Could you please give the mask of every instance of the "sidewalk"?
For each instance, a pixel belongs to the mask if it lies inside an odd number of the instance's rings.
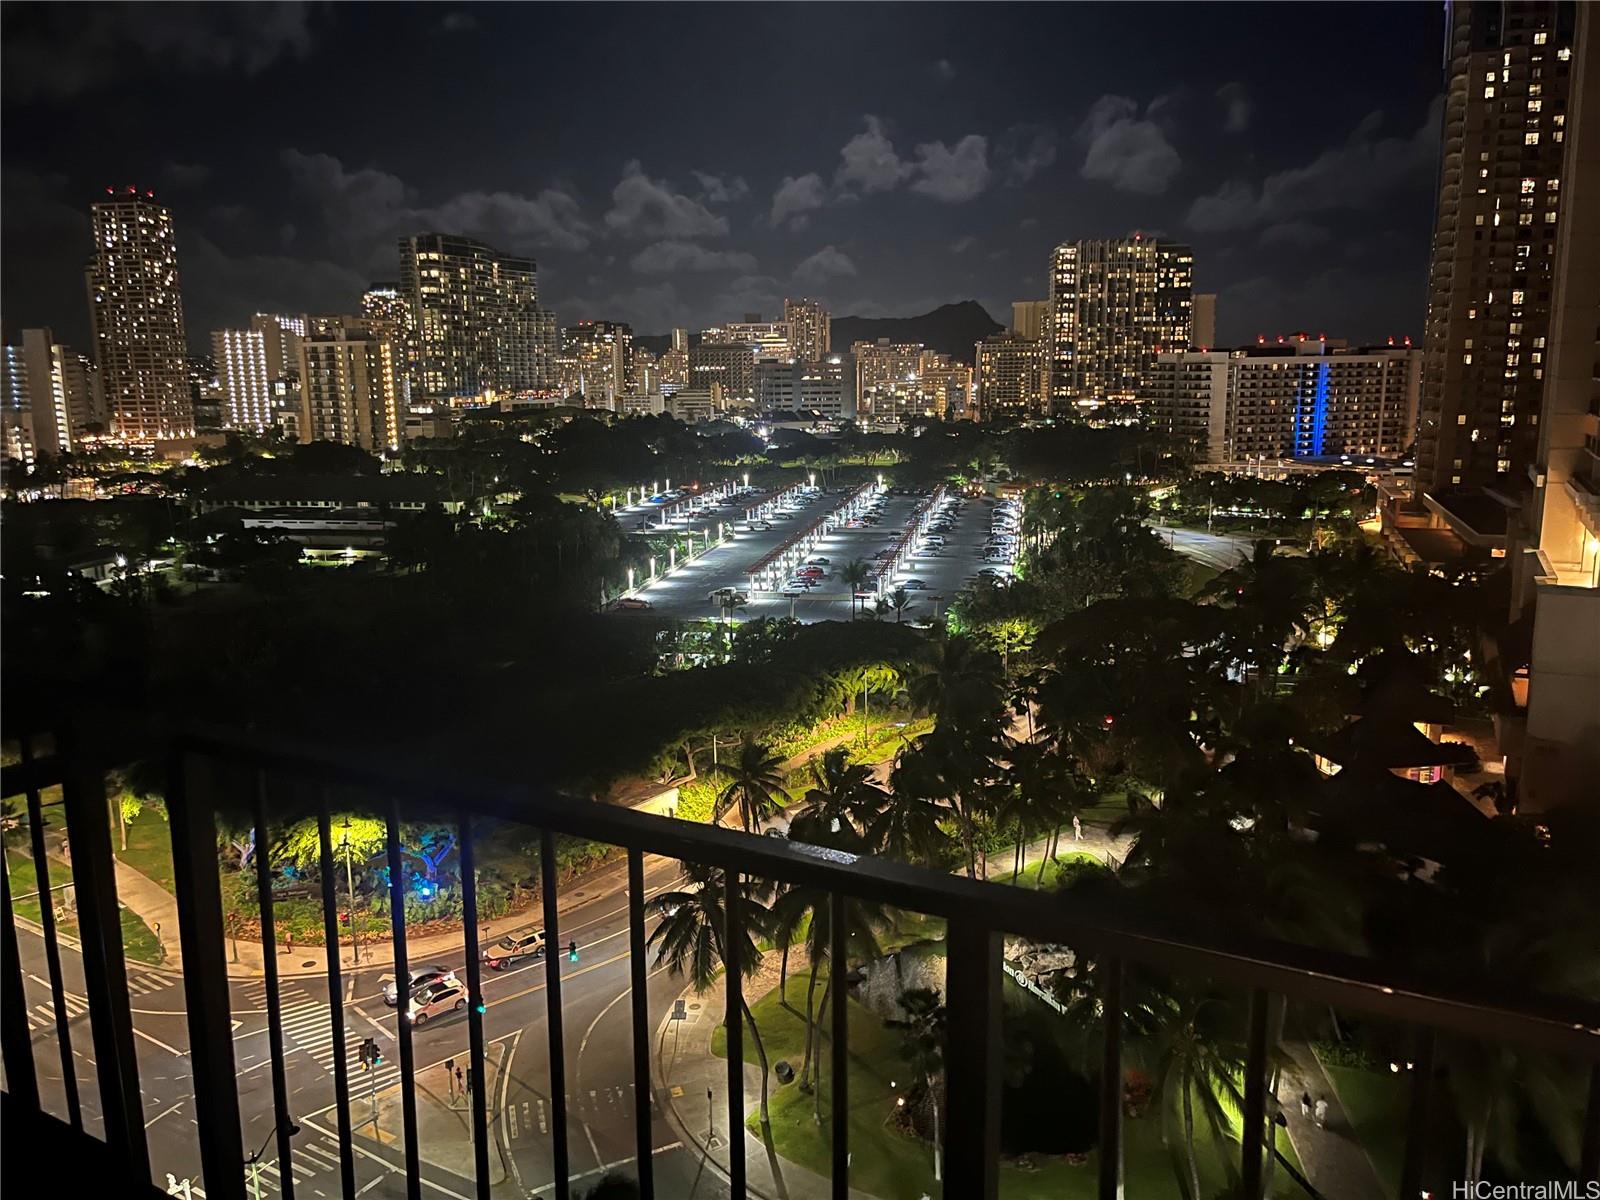
[[[463,1181],[462,1191],[469,1191],[476,1172],[469,1097],[457,1091],[441,1063],[416,1071],[415,1094],[419,1159],[429,1165],[452,1173]],[[355,1136],[396,1149],[404,1126],[401,1089],[396,1083],[376,1096],[376,1122],[372,1121],[373,1109],[366,1095],[361,1092],[359,1078],[352,1083],[351,1114]],[[507,1179],[507,1170],[499,1140],[493,1136],[494,1122],[499,1115],[491,1103],[487,1111],[491,1148],[489,1156],[489,1183],[499,1185]],[[491,1099],[498,1089],[500,1056],[488,1055],[485,1062]]]
[[[1283,1047],[1293,1064],[1285,1070],[1281,1094],[1290,1138],[1308,1179],[1324,1194],[1346,1200],[1384,1200],[1387,1191],[1358,1139],[1333,1085],[1309,1045],[1302,1042],[1285,1042]],[[1328,1101],[1326,1127],[1318,1127],[1313,1119],[1302,1115],[1299,1098],[1308,1092],[1314,1103],[1318,1098]]]

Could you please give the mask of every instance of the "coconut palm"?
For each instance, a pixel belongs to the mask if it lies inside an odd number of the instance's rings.
[[[1200,1114],[1215,1140],[1222,1141],[1229,1136],[1231,1118],[1243,1107],[1236,1081],[1241,1071],[1243,1057],[1232,1044],[1216,1036],[1214,1016],[1220,1003],[1210,997],[1173,995],[1156,1012],[1158,1023],[1154,1037],[1157,1058],[1155,1084],[1165,1115],[1170,1115],[1174,1099],[1181,1111],[1191,1200],[1203,1197],[1195,1140],[1195,1101],[1199,1102]]]
[[[825,845],[827,837],[846,826],[863,835],[889,798],[883,789],[873,782],[871,769],[863,764],[849,762],[847,750],[837,746],[811,762],[812,785],[803,796],[804,806],[791,819],[790,832],[797,840]]]
[[[740,877],[740,910],[743,917],[742,938],[734,948],[731,962],[725,941],[726,921],[726,876],[719,869],[684,863],[685,886],[656,895],[647,902],[648,911],[661,918],[648,942],[656,950],[655,965],[664,965],[676,977],[687,976],[697,994],[706,992],[716,981],[720,966],[739,970],[743,978],[753,977],[759,970],[762,955],[756,940],[768,930],[770,919],[764,900],[767,889],[762,881]],[[761,1123],[764,1136],[770,1138],[767,1058],[760,1032],[747,999],[741,994],[744,1021],[749,1025],[761,1072]]]
[[[755,832],[762,822],[781,811],[790,798],[784,787],[783,759],[761,743],[747,739],[741,742],[738,753],[732,760],[715,764],[711,773],[729,781],[718,797],[713,814],[713,822],[720,822],[731,809],[737,808],[741,823],[746,832]]]
[[[869,579],[871,575],[871,566],[862,559],[855,559],[841,567],[839,571],[839,579],[851,587],[852,595],[862,587]],[[854,617],[855,609],[855,604],[852,600],[852,612]]]
[[[993,715],[1000,707],[998,665],[992,656],[965,637],[951,635],[934,638],[926,657],[908,683],[907,690],[913,706],[919,711],[937,716],[941,721]]]
[[[915,599],[905,587],[897,587],[888,598],[888,602],[895,612],[897,624],[902,623],[904,611],[915,605]]]
[[[886,1018],[885,1026],[903,1031],[901,1052],[920,1091],[911,1097],[912,1104],[926,1105],[931,1118],[934,1179],[942,1179],[942,1140],[939,1117],[940,1110],[939,1099],[943,1086],[944,1070],[943,1053],[946,1040],[946,1011],[937,989],[915,988],[902,993],[898,1001],[906,1015],[903,1019]]]

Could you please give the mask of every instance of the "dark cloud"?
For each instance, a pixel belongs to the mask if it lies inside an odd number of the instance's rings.
[[[188,164],[169,161],[161,168],[161,177],[165,186],[176,189],[191,189],[201,187],[211,179],[213,172],[209,166],[197,163]]]
[[[745,179],[739,176],[726,177],[711,173],[696,170],[692,173],[702,189],[700,198],[707,203],[725,204],[745,199],[750,193],[750,188]]]
[[[815,172],[797,177],[785,177],[774,193],[768,223],[774,228],[788,228],[795,231],[803,230],[809,224],[810,214],[828,203],[828,187]]]
[[[1008,183],[1017,186],[1029,181],[1037,174],[1055,163],[1057,156],[1057,141],[1055,131],[1045,126],[1030,124],[1019,124],[1008,129],[998,144],[996,152],[997,161],[1001,163]]]
[[[1225,84],[1217,90],[1216,97],[1224,106],[1223,130],[1228,133],[1242,133],[1250,127],[1253,114],[1253,105],[1245,85],[1236,81]]]
[[[640,161],[634,160],[625,165],[623,177],[612,192],[613,206],[604,216],[605,227],[622,237],[646,237],[675,239],[725,236],[729,230],[729,220],[710,211],[704,204],[690,196],[674,191],[668,182],[651,179],[644,171]]]
[[[61,101],[92,91],[103,91],[145,71],[255,76],[285,57],[305,57],[313,42],[308,6],[300,3],[241,2],[224,4],[178,4],[156,3],[39,5],[7,29],[4,44],[4,86],[8,97],[23,100],[38,98]]]
[[[917,147],[916,177],[910,186],[912,191],[949,203],[961,203],[979,196],[988,186],[991,176],[988,160],[987,140],[981,135],[972,134],[964,137],[953,146],[940,142],[925,143]]]
[[[799,263],[794,270],[794,277],[797,282],[814,287],[819,286],[834,278],[857,275],[857,268],[849,256],[832,245],[828,245]]]
[[[682,271],[697,272],[725,271],[754,272],[757,266],[754,256],[745,252],[729,250],[714,250],[695,243],[669,240],[654,243],[635,254],[629,262],[634,271],[647,274],[669,274]]]
[[[867,193],[891,190],[907,180],[915,168],[900,159],[882,121],[876,116],[869,115],[864,118],[866,127],[864,131],[851,138],[841,150],[841,162],[835,174],[835,186],[843,188],[857,188]]]
[[[477,19],[469,12],[462,10],[448,12],[440,20],[437,27],[440,32],[447,34],[453,34],[474,32],[480,27]]]
[[[1322,245],[1330,240],[1333,234],[1326,228],[1309,222],[1289,221],[1269,226],[1262,230],[1258,242],[1264,248],[1306,249]]]
[[[1086,146],[1085,158],[1080,173],[1086,178],[1108,183],[1118,190],[1147,195],[1164,193],[1181,169],[1181,159],[1161,125],[1149,115],[1160,110],[1159,102],[1152,103],[1142,118],[1137,101],[1122,96],[1104,95],[1094,103],[1079,130],[1079,138]]]
[[[957,72],[953,63],[948,58],[940,58],[931,65],[931,71],[936,78],[943,82],[948,82],[955,78]]]
[[[1258,185],[1240,180],[1229,181],[1212,193],[1199,198],[1190,206],[1187,221],[1191,228],[1205,232],[1235,231],[1310,214],[1340,209],[1371,210],[1400,188],[1430,179],[1437,169],[1439,132],[1443,98],[1437,98],[1419,128],[1407,136],[1378,136],[1382,114],[1369,114],[1342,145],[1323,152],[1308,163],[1271,174]]]

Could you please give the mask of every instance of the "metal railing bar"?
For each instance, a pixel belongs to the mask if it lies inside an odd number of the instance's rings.
[[[1123,966],[1120,959],[1109,957],[1099,961],[1098,972],[1101,996],[1102,1049],[1099,1094],[1099,1151],[1098,1200],[1121,1200],[1123,1193],[1123,1080],[1122,1057],[1123,1031]]]
[[[475,1079],[487,1080],[485,1069],[485,1050],[481,982],[481,952],[479,942],[474,833],[471,814],[464,811],[459,814],[460,862],[462,883],[465,966],[469,999],[468,1027],[469,1037],[469,1064]],[[473,1089],[470,1097],[476,1192],[477,1200],[490,1200],[491,1184],[488,1154],[486,1086]]]
[[[831,1068],[831,1146],[832,1152],[831,1189],[834,1200],[848,1200],[850,1156],[849,1147],[848,1036],[848,982],[846,897],[841,891],[829,893],[829,951]]]
[[[342,973],[340,959],[336,882],[331,833],[331,817],[326,789],[319,796],[318,824],[320,848],[320,863],[330,1015],[334,1061],[334,1078],[341,1181],[345,1200],[356,1200],[356,1185],[350,1095],[350,1086],[345,1031]],[[355,936],[354,915],[352,911],[352,940]]]
[[[3,1056],[8,1096],[28,1111],[37,1114],[41,1109],[37,1072],[26,1014],[27,1007],[12,905],[8,861],[0,854],[0,1052]]]
[[[949,1110],[946,1120],[944,1195],[975,1200],[997,1200],[999,1183],[1001,1088],[1003,1054],[1000,1033],[1003,938],[992,929],[969,919],[949,922],[947,935],[945,1076]]]
[[[421,1183],[415,1089],[415,1064],[411,1022],[407,1019],[410,1000],[410,977],[405,914],[405,888],[397,801],[390,801],[386,815],[386,838],[397,1011],[397,1036],[400,1072],[404,1154],[406,1166],[406,1188],[408,1200],[421,1200]],[[482,1091],[482,1078],[480,1074],[478,1090]]]
[[[1585,1179],[1600,1179],[1600,1063],[1591,1068],[1581,1147],[1579,1177]]]
[[[42,936],[54,1011],[54,1020],[69,1122],[72,1129],[81,1132],[83,1128],[80,1098],[73,1055],[69,1016],[65,1002],[65,992],[54,911],[55,901],[51,886],[40,791],[35,785],[26,788],[26,801],[32,852],[40,903]],[[34,763],[31,736],[25,735],[20,738],[21,761],[25,766]]]
[[[273,1092],[275,1127],[280,1175],[279,1184],[283,1200],[294,1200],[294,1181],[292,1169],[292,1118],[289,1107],[281,1013],[269,847],[270,837],[267,819],[267,776],[259,768],[256,772],[254,824],[257,895],[263,953],[263,987],[266,997],[268,1020],[267,1028]]]
[[[213,807],[191,787],[190,764],[181,749],[167,763],[166,794],[173,863],[174,894],[180,915],[179,930],[192,1082],[197,1110],[208,1117],[208,1133],[198,1141],[207,1195],[218,1200],[245,1200],[244,1160],[232,1032],[230,994],[225,955],[226,933],[217,863],[217,832]]]
[[[1075,944],[1088,953],[1115,956],[1236,987],[1265,990],[1312,1002],[1600,1060],[1600,1003],[1520,993],[1498,981],[1468,990],[1414,978],[1410,968],[1273,940],[1237,938],[1228,943],[1203,945],[1150,924],[1134,924],[1110,905],[1080,897],[1049,896],[871,858],[616,807],[579,802],[551,791],[445,773],[426,767],[375,766],[316,746],[249,735],[194,733],[187,740],[217,755],[263,761],[311,778],[319,775],[432,800],[442,792],[472,795],[474,812],[538,824],[543,828],[727,870],[741,870],[786,883],[812,886],[952,920],[979,914],[989,926],[1038,940]]]
[[[24,794],[30,791],[41,792],[46,788],[61,784],[67,764],[61,755],[55,754],[33,757],[29,754],[23,754],[21,761],[0,767],[0,796],[7,799]],[[31,748],[31,737],[24,736],[21,742]]]
[[[553,833],[546,827],[540,834],[541,871],[540,880],[544,918],[547,1019],[549,1042],[549,1070],[552,1156],[554,1177],[554,1193],[556,1200],[568,1200],[570,1194],[564,1030],[558,936],[557,873]]]
[[[641,1200],[654,1200],[652,1099],[648,1002],[647,939],[644,911],[645,891],[643,853],[635,848],[627,852],[629,919],[630,935],[631,1021],[635,1102],[635,1130],[638,1186]]]
[[[740,952],[744,944],[744,925],[740,889],[740,872],[730,868],[724,872],[724,926],[722,931],[725,986],[726,1067],[728,1093],[726,1106],[728,1169],[731,1196],[739,1200],[747,1195],[747,1185],[744,1128],[744,1097],[742,956]]]
[[[1431,1134],[1431,1110],[1436,1044],[1434,1029],[1422,1026],[1413,1031],[1414,1046],[1399,1197],[1421,1197],[1423,1180],[1427,1170],[1429,1141]]]
[[[68,772],[62,785],[71,855],[70,861],[79,917],[79,938],[106,1142],[126,1165],[129,1178],[148,1181],[151,1175],[118,905],[104,772],[90,763],[78,762]]]
[[[1266,1110],[1269,994],[1255,989],[1249,997],[1246,1060],[1243,1087],[1241,1195],[1252,1198],[1260,1195],[1267,1115]]]

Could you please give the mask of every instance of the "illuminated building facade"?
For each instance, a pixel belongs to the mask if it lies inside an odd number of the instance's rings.
[[[762,413],[815,413],[832,420],[854,420],[856,413],[853,368],[840,356],[831,355],[823,360],[756,363],[756,405]]]
[[[605,321],[582,321],[565,329],[563,337],[563,356],[572,375],[562,383],[568,394],[581,393],[586,407],[615,410],[618,397],[630,391],[629,382],[633,350],[631,326],[624,323]]]
[[[784,300],[784,322],[787,327],[791,355],[802,362],[818,362],[827,358],[831,350],[831,315],[819,301],[804,298]]]
[[[85,273],[97,364],[114,437],[131,443],[193,436],[194,420],[185,360],[187,352],[174,228],[170,210],[155,201],[153,192],[131,188],[107,190],[106,198],[90,206],[95,255]]]
[[[703,341],[688,352],[689,388],[703,392],[709,391],[714,383],[720,387],[726,404],[743,406],[755,403],[757,350],[752,344],[709,342]]]
[[[1047,388],[1052,411],[1060,414],[1134,402],[1158,352],[1191,345],[1193,321],[1193,254],[1188,246],[1136,234],[1126,239],[1067,242],[1052,251],[1048,313]]]
[[[1016,332],[995,334],[976,344],[976,419],[982,420],[1034,418],[1044,414],[1044,343],[1038,339]]]
[[[1197,462],[1222,463],[1348,455],[1400,458],[1414,440],[1421,372],[1421,353],[1405,346],[1357,348],[1302,335],[1277,344],[1211,351],[1191,350],[1157,355],[1140,400],[1151,426],[1184,442]]]
[[[56,343],[50,328],[22,329],[19,344],[4,346],[0,375],[0,416],[4,422],[3,453],[16,461],[31,463],[39,453],[55,455],[80,449],[86,432],[100,419],[94,368],[68,346]]]
[[[274,366],[281,379],[283,367],[279,345],[275,345],[274,361],[269,364],[265,333],[255,329],[241,330],[214,330],[212,340],[215,374],[224,394],[224,418],[227,428],[261,430],[273,424],[274,395],[273,390]],[[296,373],[298,377],[298,345],[296,345]]]
[[[1453,487],[1478,488],[1509,476],[1516,487],[1535,460],[1553,289],[1553,263],[1560,223],[1568,208],[1563,163],[1577,4],[1546,1],[1514,4],[1458,3],[1450,5],[1446,39],[1447,87],[1437,211],[1430,276],[1416,479],[1417,497]]]
[[[413,398],[452,401],[533,389],[549,383],[548,323],[538,306],[537,267],[533,259],[502,254],[483,243],[468,238],[430,233],[400,239],[400,290],[409,309],[408,369]]]
[[[399,370],[393,343],[387,330],[362,318],[314,318],[299,344],[298,371],[301,383],[300,410],[296,426],[300,441],[333,441],[356,445],[375,454],[397,449],[405,434],[406,410],[400,399]]]
[[[701,345],[737,345],[750,347],[756,359],[763,361],[786,361],[795,356],[791,346],[789,325],[784,322],[747,321],[733,322],[704,330],[701,337]]]

